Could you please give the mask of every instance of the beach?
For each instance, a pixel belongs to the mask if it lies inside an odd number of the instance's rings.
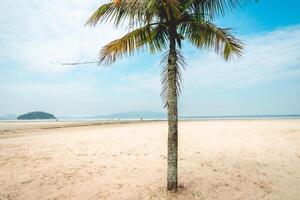
[[[179,188],[176,193],[166,192],[167,142],[167,121],[96,122],[0,122],[0,199],[111,199],[115,200],[126,199],[130,200],[147,199],[197,199],[210,200],[215,199],[226,200],[245,199],[296,200],[300,199],[300,119],[258,119],[254,120],[188,120],[179,122]]]

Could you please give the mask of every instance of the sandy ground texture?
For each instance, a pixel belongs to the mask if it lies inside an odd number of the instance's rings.
[[[113,199],[117,200],[130,199],[197,199],[210,200],[215,199],[234,200],[238,199],[249,200],[259,199],[282,200],[300,200],[300,120],[206,120],[202,121],[184,121],[179,123],[179,176],[180,188],[176,194],[165,191],[166,181],[167,122],[149,122],[114,124],[96,124],[81,126],[72,127],[69,123],[64,127],[53,122],[49,124],[30,125],[14,123],[0,123],[0,199]]]

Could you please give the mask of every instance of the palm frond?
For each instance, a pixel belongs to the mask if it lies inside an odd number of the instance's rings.
[[[113,3],[117,6],[119,6],[121,4],[122,0],[113,0]]]
[[[243,0],[205,0],[203,4],[204,12],[213,16],[217,15],[221,15],[224,16],[226,11],[231,11],[238,6],[240,6],[242,1]]]
[[[227,10],[228,11],[232,11],[237,7],[241,6],[243,2],[252,1],[250,0],[189,0],[191,1],[186,1],[185,6],[185,8],[191,12],[195,16],[200,16],[203,18],[210,19],[210,20],[217,16],[224,16]]]
[[[124,22],[128,22],[130,28],[135,27],[143,26],[152,22],[158,20],[157,22],[166,21],[171,19],[171,17],[178,19],[181,17],[181,2],[178,0],[113,0],[112,2],[104,4],[97,9],[90,17],[87,21],[85,25],[95,26],[97,23],[112,22],[117,26],[124,23]]]
[[[112,1],[111,3],[107,3],[100,6],[89,18],[86,22],[86,25],[95,26],[98,22],[102,22],[106,20],[112,15],[116,8],[114,3]]]
[[[148,49],[154,53],[160,51],[164,48],[167,43],[167,38],[168,40],[166,28],[162,25],[159,24],[154,27],[150,25],[145,26],[137,29],[127,34],[121,38],[111,42],[103,47],[100,53],[100,59],[99,64],[109,65],[115,62],[116,58],[119,57],[121,58],[124,55],[132,55],[136,51],[143,49]]]
[[[147,5],[145,4],[145,0],[126,0],[128,1],[115,0],[115,1],[108,3],[104,4],[97,9],[90,17],[87,21],[86,25],[94,26],[98,23],[111,22],[111,21],[117,26],[128,20],[130,25],[139,25],[139,23],[143,25],[144,25],[152,19],[150,18],[149,17],[149,13],[147,13]]]
[[[181,15],[181,10],[180,12],[181,4],[179,0],[161,0],[161,2],[163,6],[168,18],[166,19],[170,20],[173,17],[178,19]]]
[[[209,22],[205,21],[196,21],[183,23],[180,28],[180,33],[186,38],[194,45],[198,48],[202,48],[206,49],[213,50],[217,53],[223,56],[224,59],[227,60],[233,56],[238,56],[238,57],[242,56],[243,43],[232,35],[229,33],[230,29],[225,29],[219,28],[213,24]]]

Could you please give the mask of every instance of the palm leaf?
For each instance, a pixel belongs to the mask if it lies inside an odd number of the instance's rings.
[[[113,21],[116,26],[118,26],[127,20],[128,20],[130,25],[134,24],[138,26],[140,22],[143,25],[147,24],[143,22],[148,21],[144,18],[147,16],[150,21],[149,16],[147,13],[147,6],[144,1],[145,0],[132,0],[130,1],[114,1],[110,3],[104,4],[97,9],[90,17],[87,21],[86,25],[94,26],[98,23],[110,22]]]
[[[194,45],[198,48],[202,48],[206,49],[213,50],[217,53],[223,56],[224,59],[227,60],[234,55],[240,57],[238,56],[242,56],[242,52],[243,46],[242,42],[229,33],[229,29],[225,29],[219,28],[212,23],[205,21],[196,21],[192,22],[187,22],[182,24],[180,28],[180,33],[186,38]]]
[[[204,17],[211,20],[212,19],[216,16],[224,16],[227,10],[228,11],[232,12],[234,8],[241,6],[243,2],[251,1],[249,0],[189,0],[191,1],[186,1],[185,8],[189,10],[194,16],[198,16]]]
[[[100,59],[99,64],[109,65],[115,62],[116,58],[119,57],[121,58],[124,55],[132,55],[136,51],[143,49],[148,49],[153,53],[161,51],[162,47],[163,49],[167,43],[167,39],[166,30],[163,25],[158,25],[154,27],[148,25],[137,29],[127,34],[121,38],[111,42],[103,47],[100,53]]]

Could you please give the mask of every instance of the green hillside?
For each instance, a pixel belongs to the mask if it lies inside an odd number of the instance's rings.
[[[21,120],[27,120],[42,119],[55,119],[57,118],[53,115],[49,113],[38,111],[34,111],[36,112],[32,112],[21,115],[16,119]]]

